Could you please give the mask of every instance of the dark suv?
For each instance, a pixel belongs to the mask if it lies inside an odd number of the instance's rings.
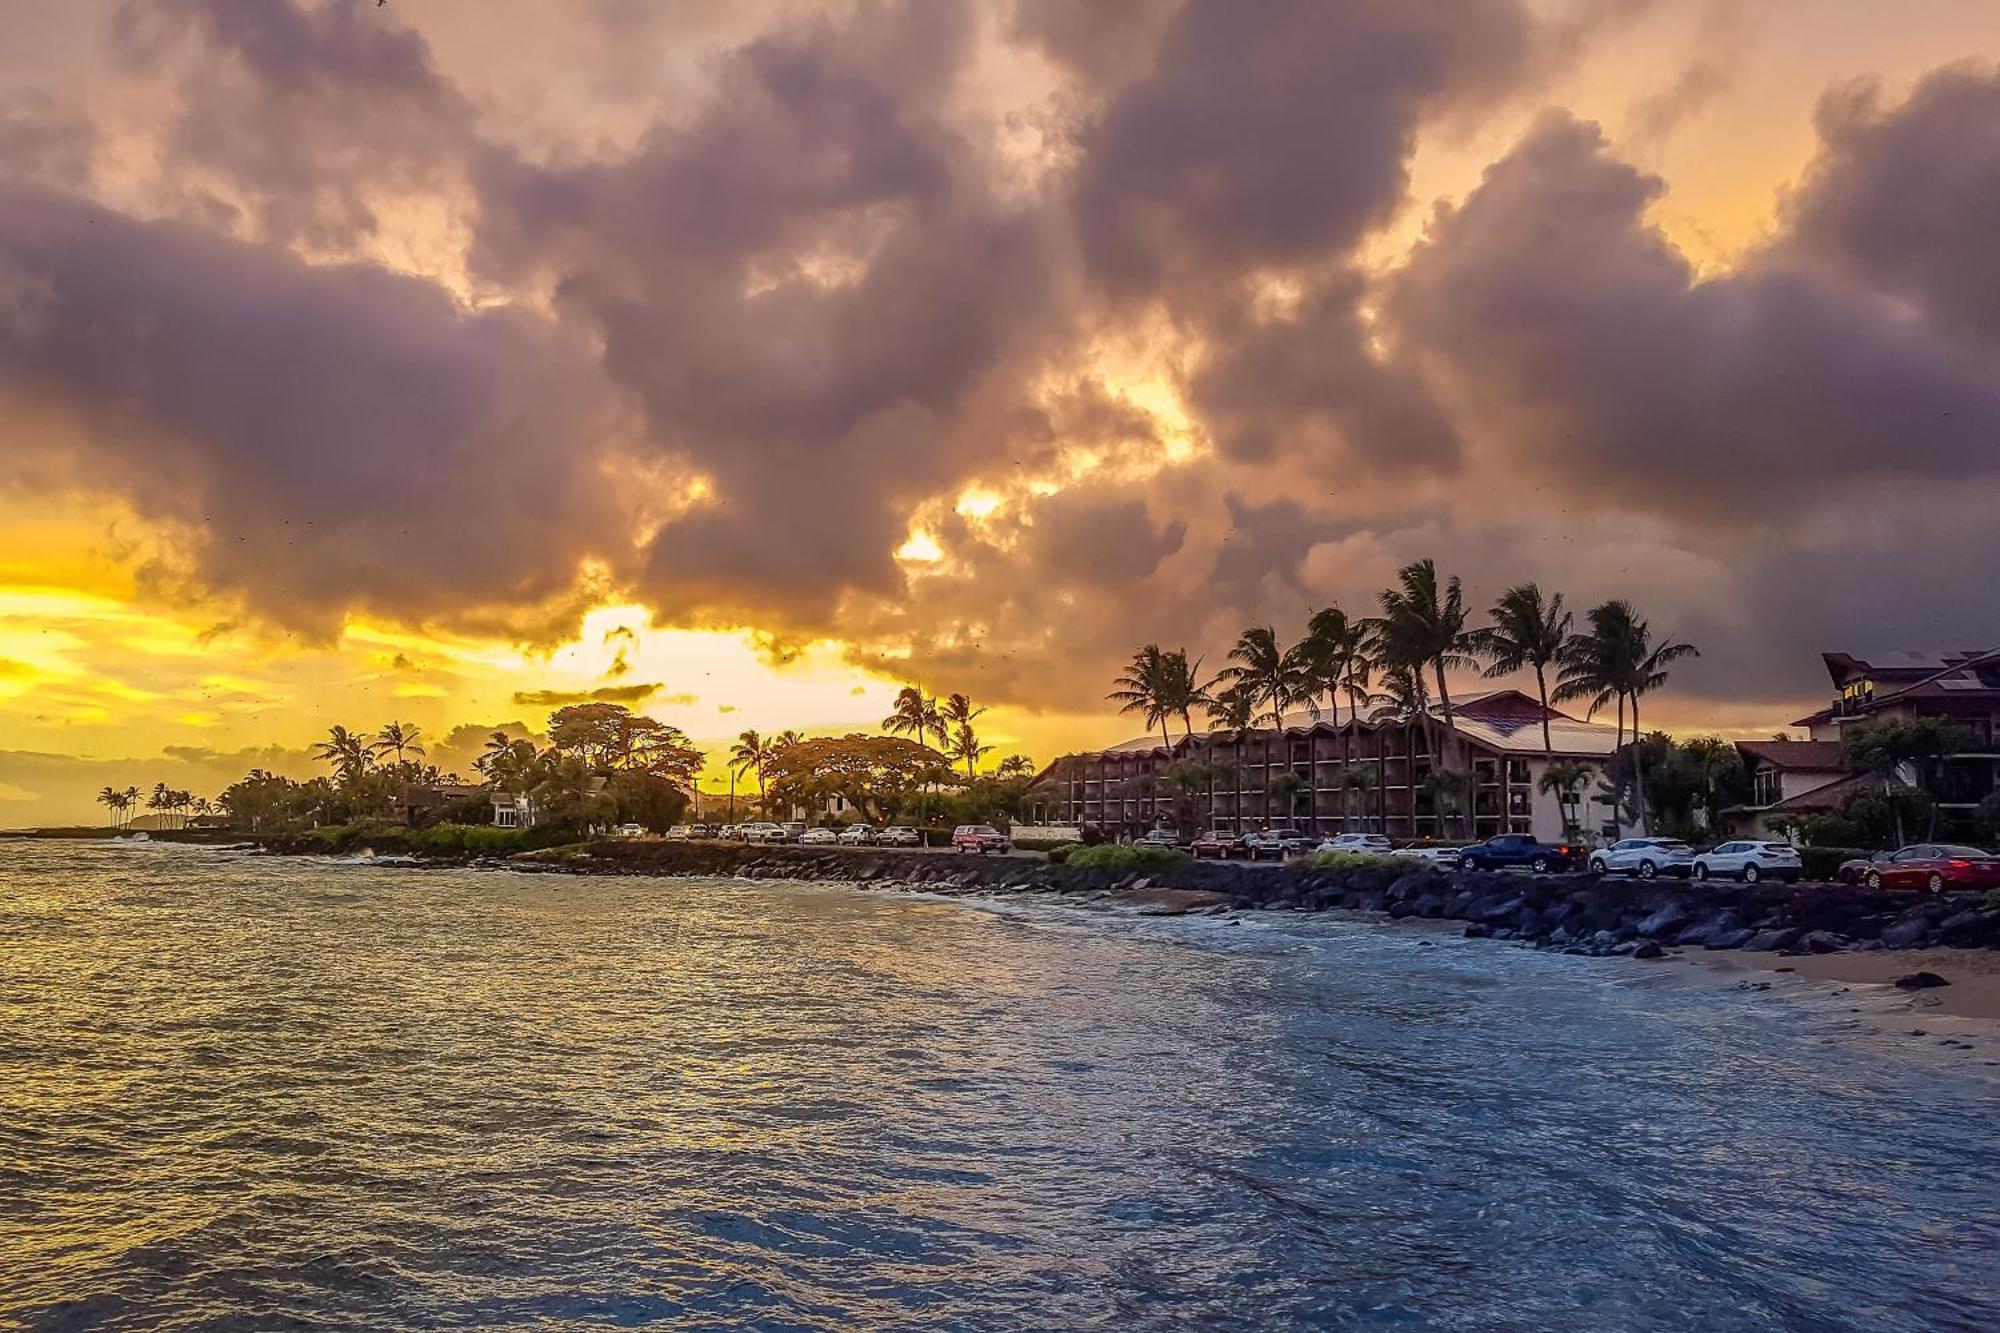
[[[1576,849],[1567,844],[1546,844],[1530,835],[1509,833],[1496,836],[1484,842],[1465,847],[1461,850],[1461,863],[1464,868],[1492,870],[1523,866],[1537,874],[1572,869],[1576,859]]]

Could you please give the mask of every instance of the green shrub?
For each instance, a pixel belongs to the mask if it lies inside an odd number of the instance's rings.
[[[573,831],[554,826],[523,829],[481,825],[445,823],[418,829],[375,823],[359,823],[319,827],[305,835],[311,842],[329,853],[346,854],[367,850],[378,853],[444,857],[478,856],[503,857],[574,840]]]
[[[1799,849],[1804,878],[1811,880],[1832,880],[1836,878],[1841,864],[1847,860],[1868,858],[1871,854],[1867,849],[1848,847],[1823,847],[1808,846]]]
[[[1169,847],[1101,845],[1092,847],[1077,847],[1069,851],[1061,863],[1074,867],[1092,869],[1161,869],[1186,863],[1190,858],[1185,854]]]
[[[1049,862],[1054,865],[1066,864],[1071,854],[1076,851],[1081,849],[1082,844],[1075,842],[1064,842],[1051,847],[1047,854]]]

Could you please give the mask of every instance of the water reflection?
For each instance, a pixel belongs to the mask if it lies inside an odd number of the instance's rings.
[[[1633,980],[1632,967],[1315,922],[1104,921],[1033,908],[995,912],[831,889],[395,871],[173,849],[11,843],[0,848],[0,1314],[32,1326],[230,1327],[765,1322],[791,1327],[1244,1327],[1407,1322],[1461,1328],[1967,1328],[1999,1325],[1991,1088],[1966,1072],[1919,1068],[1829,1041],[1825,1018],[1768,999],[1740,1002]]]

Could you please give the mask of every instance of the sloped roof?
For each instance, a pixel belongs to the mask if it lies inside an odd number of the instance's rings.
[[[1755,741],[1737,741],[1736,746],[1740,753],[1774,767],[1791,771],[1820,771],[1839,772],[1846,771],[1839,742],[1774,739]]]
[[[1502,752],[1539,754],[1543,751],[1540,704],[1519,690],[1503,689],[1471,693],[1454,701],[1454,728],[1471,740]],[[1606,724],[1578,719],[1551,708],[1549,712],[1551,742],[1556,753],[1577,756],[1607,757],[1616,752],[1617,729]],[[1296,710],[1283,714],[1280,728],[1288,734],[1301,734],[1320,728],[1334,731],[1355,721],[1355,709],[1345,704],[1327,706],[1318,711]],[[1136,755],[1161,750],[1164,745],[1156,735],[1145,735],[1088,753],[1108,755]],[[1433,717],[1443,721],[1442,708],[1434,703],[1430,710]],[[1252,729],[1251,736],[1270,731],[1268,726]],[[1363,713],[1361,721],[1367,725],[1371,718]]]
[[[1837,810],[1848,796],[1879,782],[1872,774],[1856,774],[1792,796],[1765,808],[1764,813],[1810,813]]]

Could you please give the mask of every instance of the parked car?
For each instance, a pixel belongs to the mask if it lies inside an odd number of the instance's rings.
[[[707,838],[711,836],[710,827],[703,823],[694,823],[689,825],[689,836],[695,838]]]
[[[1145,847],[1161,847],[1177,849],[1183,844],[1178,832],[1171,829],[1158,828],[1151,830],[1135,839],[1134,845]]]
[[[677,841],[685,841],[689,839],[689,826],[682,824],[678,824],[670,827],[663,836],[666,840]]]
[[[1841,883],[1849,885],[1864,884],[1868,870],[1874,865],[1887,862],[1893,853],[1882,851],[1869,856],[1849,859],[1842,862],[1836,872],[1836,877]]]
[[[1206,858],[1225,859],[1247,855],[1244,839],[1238,834],[1223,830],[1210,830],[1191,842],[1188,849],[1192,855],[1198,859]]]
[[[1011,849],[1011,842],[1007,835],[991,825],[960,825],[953,832],[952,844],[956,851],[962,853],[977,852],[982,854],[990,852],[1005,853]]]
[[[1431,846],[1427,847],[1407,847],[1395,850],[1388,854],[1395,857],[1419,860],[1446,870],[1455,870],[1461,868],[1463,861],[1462,850],[1456,847]]]
[[[1329,837],[1320,842],[1315,850],[1319,852],[1340,852],[1364,855],[1387,856],[1394,850],[1392,841],[1386,835],[1363,833],[1346,833]]]
[[[644,837],[647,831],[643,825],[635,823],[626,823],[614,827],[611,831],[613,836],[628,839],[634,839]]]
[[[766,822],[755,822],[738,826],[744,842],[756,844],[768,844],[781,843],[787,840],[784,829],[777,824]]]
[[[1300,830],[1282,828],[1254,832],[1245,836],[1244,844],[1251,860],[1266,859],[1282,860],[1288,856],[1305,852],[1315,846],[1315,840]]]
[[[806,830],[799,838],[800,845],[832,845],[837,843],[837,836],[833,830],[823,827],[814,827]]]
[[[1694,851],[1688,843],[1679,839],[1646,837],[1624,839],[1590,854],[1587,867],[1598,874],[1631,874],[1644,879],[1651,879],[1662,874],[1681,877],[1689,876],[1695,861]]]
[[[890,826],[882,830],[877,840],[879,845],[898,847],[921,847],[924,840],[916,828],[908,826]]]
[[[872,826],[866,823],[856,823],[850,825],[839,833],[838,840],[842,845],[855,846],[874,844],[876,838],[876,832]]]
[[[1538,874],[1571,869],[1576,861],[1575,849],[1567,844],[1546,844],[1530,835],[1512,833],[1498,835],[1483,842],[1461,848],[1461,863],[1465,868],[1492,870],[1521,867]]]
[[[1904,847],[1889,855],[1887,861],[1871,862],[1863,880],[1871,888],[1920,888],[1938,894],[1950,889],[2000,888],[2000,857],[1969,846],[1945,844],[1917,844]]]
[[[1767,878],[1796,883],[1803,877],[1802,862],[1797,850],[1788,843],[1756,840],[1739,840],[1723,843],[1696,856],[1692,864],[1692,875],[1695,880],[1706,880],[1712,877],[1734,877],[1753,884]]]
[[[807,825],[800,821],[785,821],[778,825],[780,836],[779,841],[786,842],[798,842],[807,829]]]
[[[727,824],[718,828],[714,834],[716,838],[727,841],[739,840],[738,826],[734,824]]]

